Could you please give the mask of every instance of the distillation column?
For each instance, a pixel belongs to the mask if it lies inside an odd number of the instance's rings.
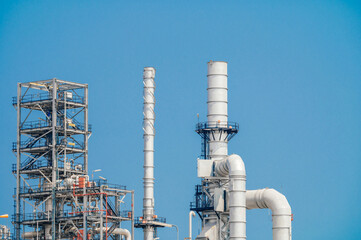
[[[154,110],[155,104],[155,98],[154,94],[155,90],[155,84],[154,80],[155,74],[155,69],[152,67],[146,67],[143,74],[144,92],[144,106],[143,110],[144,120],[143,124],[144,136],[144,187],[143,210],[143,216],[144,220],[149,221],[153,220],[154,210],[154,147],[155,127],[154,129],[155,114]],[[154,226],[149,225],[144,228],[144,240],[153,240]]]

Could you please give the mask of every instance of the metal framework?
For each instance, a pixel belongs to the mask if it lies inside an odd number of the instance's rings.
[[[17,111],[17,142],[13,143],[13,150],[17,157],[17,163],[13,165],[12,172],[16,176],[17,184],[15,191],[15,209],[12,221],[14,225],[14,239],[121,239],[120,226],[122,221],[131,221],[132,234],[134,222],[134,191],[126,190],[125,186],[110,184],[106,181],[89,179],[88,174],[88,140],[91,134],[91,127],[88,123],[88,85],[55,79],[23,83],[18,83],[17,96],[13,98],[13,104]],[[130,202],[132,208],[124,211],[121,206],[126,201]]]
[[[190,204],[190,210],[196,212],[203,222],[203,227],[207,221],[213,221],[217,223],[218,235],[219,233],[218,239],[229,239],[229,215],[227,191],[222,190],[227,188],[229,184],[229,180],[228,178],[213,176],[203,177],[200,185],[196,185],[195,188],[194,200]],[[211,157],[209,153],[209,141],[223,141],[228,143],[239,131],[239,124],[234,122],[223,122],[220,121],[216,122],[205,122],[197,123],[195,131],[202,137],[201,158],[210,160]],[[224,206],[219,209],[217,201],[215,198],[219,196],[219,193],[215,195],[215,189],[221,190],[222,199],[224,200]],[[196,238],[200,240],[204,238]]]

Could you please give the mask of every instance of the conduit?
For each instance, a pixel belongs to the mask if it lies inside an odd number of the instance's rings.
[[[195,215],[195,212],[194,211],[190,211],[189,214],[189,235],[188,239],[192,240],[192,217],[196,216]]]
[[[124,236],[126,240],[130,240],[131,239],[131,235],[129,231],[127,229],[117,228],[112,232],[112,234],[117,235]],[[103,232],[108,232],[109,228],[104,228],[104,227],[102,228]],[[100,228],[96,228],[95,231],[98,233],[100,233]]]
[[[216,161],[215,170],[216,175],[223,177],[229,176],[229,212],[230,240],[246,240],[246,175],[245,166],[243,161],[241,157],[235,154],[233,154],[220,161]]]
[[[246,205],[247,209],[260,209],[267,208],[272,210],[273,234],[273,240],[292,240],[291,224],[291,220],[292,216],[291,212],[291,208],[285,196],[277,191],[273,189],[264,188],[266,189],[252,190],[246,190]]]

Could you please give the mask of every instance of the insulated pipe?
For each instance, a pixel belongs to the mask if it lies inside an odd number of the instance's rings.
[[[208,80],[208,86],[207,90],[208,94],[207,104],[208,110],[207,116],[208,126],[213,128],[220,127],[224,127],[228,126],[228,103],[227,96],[228,92],[227,83],[227,62],[217,61],[209,61],[208,64],[208,72],[207,76]],[[228,155],[227,140],[221,139],[222,131],[215,131],[213,136],[209,141],[209,155],[211,159],[218,160],[222,159]]]
[[[117,235],[124,236],[126,240],[131,240],[131,236],[130,232],[126,229],[119,228],[115,228],[112,233],[113,234]],[[96,228],[95,230],[97,233],[101,233],[100,228]],[[104,227],[102,228],[103,232],[110,229],[111,228],[106,228]]]
[[[192,217],[196,216],[195,215],[195,212],[194,211],[190,211],[189,214],[189,235],[188,239],[191,240],[192,240]]]
[[[229,220],[230,236],[230,240],[246,240],[246,175],[245,166],[243,161],[241,157],[235,154],[233,154],[220,161],[216,162],[215,169],[215,175],[223,177],[229,176],[229,195]]]
[[[49,216],[52,215],[53,211],[53,198],[48,198],[45,202],[45,211]],[[44,224],[45,238],[47,239],[51,239],[52,237],[52,225],[50,224],[46,224],[45,226]],[[49,183],[44,180],[43,186],[43,190],[47,190],[52,188],[52,187],[51,183]],[[36,232],[34,233],[36,234]],[[36,235],[34,236],[36,237]]]
[[[144,119],[143,124],[144,136],[143,134],[144,142],[144,187],[143,210],[143,215],[144,219],[149,221],[153,219],[154,211],[154,142],[155,130],[154,126],[155,116],[154,108],[155,106],[155,98],[154,94],[155,88],[155,84],[154,80],[155,74],[155,69],[151,67],[144,68],[143,76],[144,92],[143,91],[144,105],[143,111]],[[153,240],[154,227],[149,226],[144,227],[144,240]]]
[[[20,236],[24,239],[33,239],[37,237],[38,235],[42,235],[43,234],[42,232],[38,232],[34,231],[35,232],[25,232]]]
[[[274,189],[267,189],[253,190],[246,190],[246,203],[247,209],[257,209],[268,208],[272,210],[273,234],[273,240],[292,240],[291,221],[291,208],[285,196]]]

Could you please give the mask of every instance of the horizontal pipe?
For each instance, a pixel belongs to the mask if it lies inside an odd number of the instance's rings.
[[[115,228],[112,233],[112,234],[124,236],[126,240],[130,240],[131,239],[131,235],[129,231],[126,229],[119,228]],[[103,232],[110,230],[109,229],[109,228],[102,227],[104,228],[102,228]],[[100,233],[100,228],[97,228],[94,230],[98,233]]]

